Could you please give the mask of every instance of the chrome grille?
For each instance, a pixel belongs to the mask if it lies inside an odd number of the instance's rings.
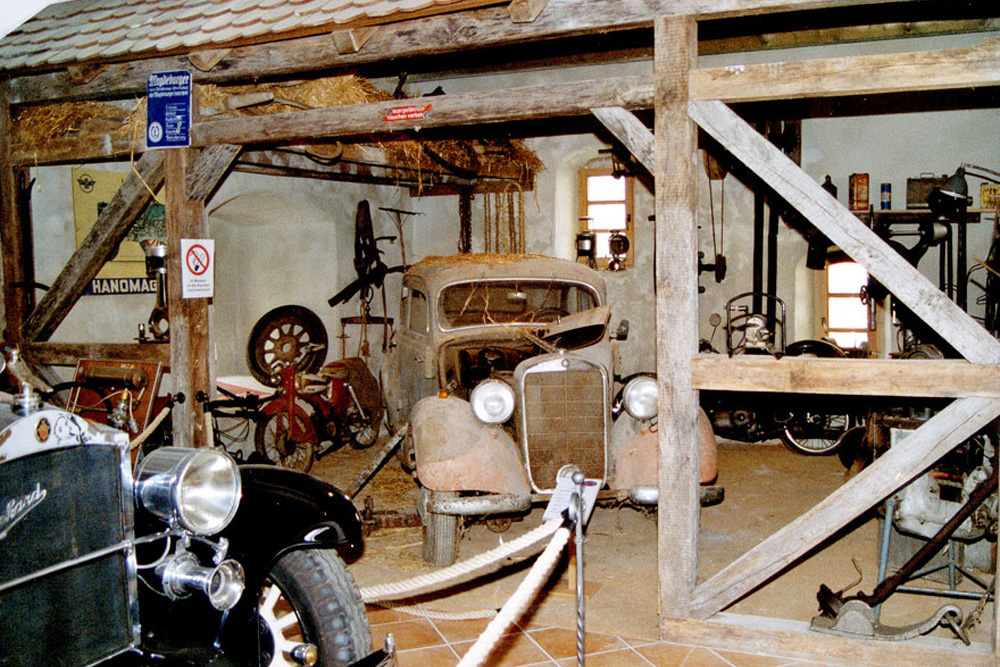
[[[526,456],[529,475],[533,488],[538,491],[552,490],[555,486],[556,475],[563,465],[574,464],[589,478],[603,479],[605,475],[606,447],[607,384],[605,376],[600,367],[578,360],[560,359],[555,362],[549,361],[530,369],[522,377],[522,441]]]

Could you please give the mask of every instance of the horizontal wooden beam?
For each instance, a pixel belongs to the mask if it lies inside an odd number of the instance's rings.
[[[220,84],[296,75],[318,71],[348,71],[367,64],[386,63],[415,57],[460,54],[468,50],[640,28],[651,28],[656,16],[698,15],[703,19],[799,10],[884,4],[891,0],[622,0],[585,3],[552,0],[533,22],[513,23],[505,6],[429,17],[385,25],[356,53],[340,53],[328,34],[232,48],[219,65],[207,71],[193,71],[194,82]],[[12,104],[27,104],[88,99],[126,98],[144,94],[148,75],[154,71],[189,70],[188,53],[110,63],[87,82],[74,83],[65,71],[17,76],[11,82]]]
[[[910,360],[836,359],[801,357],[785,357],[778,359],[769,356],[741,355],[731,358],[720,355],[700,355],[692,361],[693,385],[700,390],[737,391],[907,397],[953,397],[970,396],[1000,398],[1000,367],[991,365],[975,365],[962,360]]]
[[[932,327],[965,358],[977,364],[1000,364],[1000,343],[874,232],[863,223],[769,141],[759,134],[726,105],[717,101],[692,101],[688,107],[691,118],[839,247],[864,268],[926,323]]]
[[[169,369],[169,344],[145,344],[83,343],[32,342],[22,346],[21,354],[28,363],[35,365],[73,366],[81,359],[108,359],[163,363],[165,371]]]
[[[907,437],[905,445],[891,448],[872,464],[805,513],[772,535],[696,588],[692,601],[692,618],[705,618],[722,610],[772,578],[821,544],[860,515],[878,504],[1000,415],[1000,400],[984,398],[962,398],[954,401]]]
[[[993,37],[982,44],[972,47],[922,52],[857,56],[806,61],[782,62],[700,69],[692,72],[692,100],[720,100],[728,103],[924,91],[992,86],[1000,85],[1000,37]]]
[[[828,635],[811,632],[807,622],[768,618],[723,612],[708,620],[680,620],[661,617],[661,640],[687,645],[699,646],[745,654],[774,655],[774,662],[780,664],[779,657],[794,665],[804,660],[809,663],[857,665],[961,665],[965,667],[995,667],[996,661],[990,646],[986,644],[974,644],[968,648],[954,640],[952,650],[943,642],[937,645],[917,645],[913,642],[889,641]]]

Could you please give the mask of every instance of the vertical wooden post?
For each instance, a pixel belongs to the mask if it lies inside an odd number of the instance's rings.
[[[180,394],[184,395],[183,403],[175,402],[172,414],[174,445],[198,447],[209,445],[207,421],[199,395],[206,398],[211,395],[208,312],[209,299],[182,299],[182,293],[180,240],[186,238],[206,238],[207,230],[204,201],[188,199],[187,177],[192,149],[168,149],[166,157],[166,212],[168,253],[167,267],[171,379],[175,398]]]
[[[18,172],[12,161],[12,138],[13,125],[10,109],[7,81],[0,84],[0,259],[2,270],[4,343],[11,346],[19,346],[21,342],[21,328],[31,309],[33,298],[33,287],[27,282],[33,282],[33,267],[26,265],[31,262],[30,236],[26,238],[24,221],[21,220],[18,204]]]
[[[697,56],[697,25],[692,15],[655,19],[655,152],[657,371],[659,379],[659,477],[658,536],[661,628],[665,618],[689,618],[690,603],[697,577],[697,540],[700,507],[698,465],[697,392],[692,388],[691,361],[697,350],[696,199],[694,173],[696,130],[688,115],[689,75]]]

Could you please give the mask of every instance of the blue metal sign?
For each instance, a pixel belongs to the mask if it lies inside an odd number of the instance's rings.
[[[150,73],[147,80],[147,124],[146,141],[148,149],[190,146],[190,131],[192,78],[189,71],[169,71]]]

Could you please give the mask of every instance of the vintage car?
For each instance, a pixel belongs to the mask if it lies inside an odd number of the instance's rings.
[[[139,456],[133,469],[128,434],[39,402],[27,388],[0,406],[0,510],[0,666],[9,667],[108,665],[272,666],[285,665],[379,665],[393,663],[392,650],[373,652],[365,608],[343,561],[359,557],[363,547],[360,518],[352,502],[335,488],[307,474],[269,466],[237,466],[227,454],[211,448],[162,447]]]
[[[644,504],[657,503],[657,438],[654,427],[657,408],[657,380],[644,373],[616,385],[613,345],[627,336],[627,321],[609,332],[611,313],[602,276],[583,264],[544,256],[461,255],[425,258],[404,274],[399,331],[382,369],[382,385],[391,426],[410,422],[409,435],[400,448],[404,466],[411,468],[420,486],[419,510],[424,527],[424,559],[440,566],[455,561],[462,528],[467,517],[493,517],[502,520],[529,510],[533,501],[553,492],[563,466],[573,466],[625,498]],[[701,453],[704,482],[715,478],[715,439],[703,414]],[[618,392],[623,410],[613,411]]]

